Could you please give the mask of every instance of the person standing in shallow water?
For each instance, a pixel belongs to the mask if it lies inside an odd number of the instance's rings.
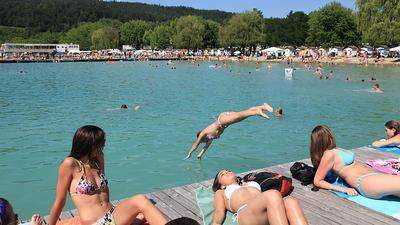
[[[248,118],[252,116],[260,116],[264,118],[269,119],[268,115],[266,115],[263,111],[273,112],[273,108],[265,102],[264,104],[259,106],[255,106],[243,111],[237,112],[224,112],[219,115],[216,121],[199,132],[197,134],[197,138],[185,158],[186,159],[190,158],[194,151],[198,148],[201,143],[205,143],[204,147],[197,156],[197,159],[201,159],[202,157],[210,146],[213,140],[218,139],[222,134],[227,127],[232,124],[237,123]]]
[[[140,214],[151,225],[165,225],[167,221],[163,214],[143,195],[136,195],[121,202],[115,206],[110,203],[109,198],[109,193],[108,182],[105,176],[105,161],[103,151],[105,144],[105,133],[101,128],[90,125],[79,128],[75,133],[72,144],[72,148],[69,156],[64,159],[59,168],[55,200],[50,212],[49,225],[55,225],[66,202],[68,192],[72,201],[78,210],[80,221],[82,225],[131,225],[137,218]]]

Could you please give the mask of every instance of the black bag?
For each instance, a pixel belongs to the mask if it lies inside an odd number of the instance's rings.
[[[290,171],[291,173],[293,178],[300,181],[302,185],[306,186],[313,183],[313,181],[315,174],[314,168],[302,162],[296,162],[291,166]]]
[[[243,177],[243,181],[246,182],[252,181],[256,182],[260,185],[261,189],[263,192],[271,189],[275,189],[281,193],[283,197],[289,195],[290,193],[293,189],[292,183],[292,179],[279,174],[265,171],[261,172],[257,172],[251,173],[248,174]]]

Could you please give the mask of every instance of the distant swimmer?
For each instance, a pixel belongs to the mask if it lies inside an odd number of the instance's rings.
[[[283,115],[283,109],[280,107],[278,107],[275,111],[275,117],[277,118],[281,118]]]
[[[20,70],[19,73],[22,74],[27,74],[27,71],[23,69],[24,70]]]
[[[131,107],[125,104],[121,105],[121,106],[117,108],[111,108],[106,110],[108,111],[123,110],[133,109],[133,110],[137,111],[142,107],[139,105],[134,106],[136,107]]]
[[[376,81],[376,78],[372,77],[371,80],[372,81]]]
[[[268,63],[267,68],[269,70],[273,69],[272,68],[272,64],[270,63]]]
[[[372,92],[378,93],[382,93],[384,92],[380,89],[380,85],[376,83],[376,85],[375,83],[372,87]]]
[[[219,115],[216,121],[199,132],[197,134],[197,138],[190,150],[185,158],[186,159],[190,158],[194,151],[198,148],[201,143],[205,143],[204,147],[197,156],[197,159],[201,159],[201,158],[205,153],[210,146],[213,140],[220,138],[225,129],[232,124],[237,123],[249,117],[254,116],[260,116],[264,118],[269,119],[268,115],[266,115],[263,111],[273,112],[273,108],[265,102],[263,105],[252,107],[246,110],[238,112],[224,112]]]

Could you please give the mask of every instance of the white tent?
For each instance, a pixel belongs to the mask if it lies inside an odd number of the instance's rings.
[[[235,51],[233,54],[236,56],[241,54],[241,52],[239,51]]]
[[[124,54],[118,49],[112,49],[108,51],[108,54]]]
[[[396,47],[389,49],[389,51],[394,52],[400,52],[400,46],[399,46],[397,47]]]
[[[283,49],[275,47],[269,47],[271,48],[264,49],[260,52],[267,53],[269,55],[275,55],[276,57],[283,56],[285,52]]]

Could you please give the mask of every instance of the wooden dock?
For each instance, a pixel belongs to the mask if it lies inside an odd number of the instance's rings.
[[[302,186],[298,181],[293,179],[294,190],[290,195],[295,197],[300,201],[305,214],[310,225],[326,225],[330,224],[335,225],[339,224],[352,225],[361,224],[365,225],[369,224],[373,225],[384,224],[391,225],[400,224],[400,220],[372,210],[353,202],[339,197],[329,191],[323,190],[316,192],[311,191],[311,185],[307,186]],[[154,203],[169,219],[173,219],[181,217],[189,217],[194,219],[203,224],[201,215],[197,204],[194,190],[200,187],[208,187],[212,185],[212,180],[205,181],[172,188],[146,194]],[[353,150],[356,155],[356,161],[363,163],[368,159],[400,158],[398,154],[387,152],[378,151],[367,147],[362,147]],[[289,169],[293,163],[287,163],[270,167],[258,169],[252,171],[266,170],[280,173],[289,177],[291,177]],[[77,210],[72,210],[63,212],[59,219],[62,220],[78,216]],[[311,165],[310,159],[301,160]],[[119,201],[111,202],[116,205]],[[45,217],[46,222],[49,217]],[[244,174],[251,172],[251,171],[243,173]]]

